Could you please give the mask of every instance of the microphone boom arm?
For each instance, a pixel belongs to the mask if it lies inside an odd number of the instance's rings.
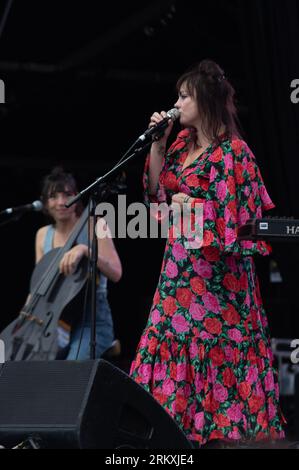
[[[80,192],[75,196],[69,199],[69,200],[65,205],[66,209],[70,207],[83,197],[86,193],[87,194],[91,193],[98,184],[105,182],[108,178],[112,176],[116,173],[122,168],[131,160],[137,156],[151,146],[152,142],[152,136],[155,140],[155,133],[157,137],[168,125],[170,120],[174,121],[179,118],[180,112],[177,108],[173,108],[166,113],[166,117],[163,119],[156,125],[147,129],[131,146],[128,151],[124,154],[116,165],[109,171],[104,175],[99,178],[93,183]]]

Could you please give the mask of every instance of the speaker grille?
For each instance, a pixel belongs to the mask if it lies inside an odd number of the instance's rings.
[[[46,427],[59,426],[63,427],[76,426],[80,417],[77,410],[82,410],[88,397],[93,378],[94,361],[77,362],[71,361],[28,362],[24,361],[21,368],[19,362],[12,362],[4,364],[0,373],[1,380],[0,407],[0,425],[10,427],[23,426]],[[25,405],[31,403],[30,409]]]
[[[182,449],[191,447],[189,442],[169,415],[144,388],[135,382],[125,373],[104,360],[93,361],[9,361],[0,368],[0,444],[10,449],[31,438],[38,439],[43,448],[99,448],[103,449],[138,448],[175,448]]]

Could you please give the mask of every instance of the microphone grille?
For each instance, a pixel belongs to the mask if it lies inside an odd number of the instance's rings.
[[[180,114],[179,110],[176,108],[174,108],[172,109],[167,112],[167,116],[173,121],[174,121],[179,118]]]
[[[43,209],[43,205],[41,201],[39,200],[37,200],[33,202],[32,205],[34,211],[41,211]]]

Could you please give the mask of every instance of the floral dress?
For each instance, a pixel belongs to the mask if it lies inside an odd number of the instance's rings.
[[[183,169],[183,165],[188,153],[191,132],[187,129],[180,133],[166,155],[155,200],[161,202],[180,192],[186,193],[203,204],[203,243],[201,248],[194,249],[186,248],[184,237],[174,237],[170,226],[161,272],[148,322],[143,332],[130,373],[133,379],[151,393],[160,404],[166,409],[190,440],[203,444],[213,439],[236,440],[252,440],[277,439],[285,437],[282,426],[285,422],[279,408],[279,391],[276,372],[270,347],[266,314],[263,307],[252,254],[268,255],[272,249],[265,242],[237,241],[238,228],[252,218],[262,218],[262,211],[275,207],[267,192],[254,156],[244,141],[222,135],[219,141],[212,144],[190,165]],[[144,180],[147,198],[149,157],[145,169]]]

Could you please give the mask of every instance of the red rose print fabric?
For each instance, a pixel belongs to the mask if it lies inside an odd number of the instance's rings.
[[[170,201],[173,194],[183,192],[203,203],[203,244],[201,248],[192,249],[186,246],[184,236],[177,237],[169,236],[166,245],[160,277],[148,321],[141,338],[131,369],[132,378],[150,392],[175,420],[189,439],[202,444],[214,439],[241,440],[253,440],[276,439],[284,437],[283,427],[284,419],[280,412],[278,383],[270,347],[267,320],[260,293],[252,254],[269,255],[271,248],[264,242],[239,242],[237,238],[238,228],[252,218],[261,218],[263,211],[274,207],[265,187],[254,156],[245,142],[237,138],[230,139],[224,135],[186,168],[182,170],[191,136],[190,130],[183,130],[167,153],[155,197],[148,197],[148,176],[149,156],[145,167],[144,180],[146,200],[154,202]]]

